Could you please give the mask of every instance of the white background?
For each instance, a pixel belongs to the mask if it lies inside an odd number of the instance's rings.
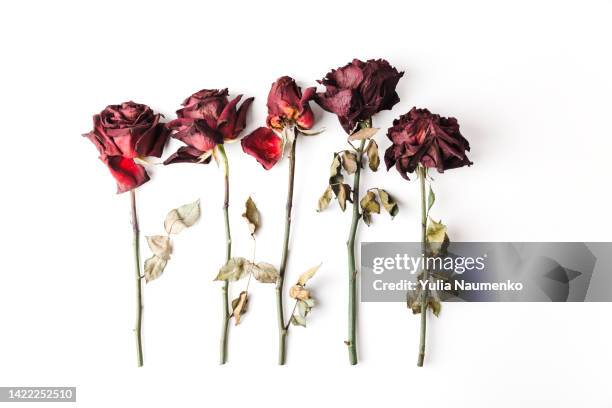
[[[222,178],[215,164],[154,166],[151,181],[138,191],[142,234],[160,233],[167,210],[200,197],[204,214],[199,224],[175,238],[175,254],[162,277],[145,287],[145,367],[137,370],[132,330],[135,311],[128,194],[115,196],[115,183],[98,159],[95,147],[79,135],[91,129],[91,116],[106,105],[131,99],[148,104],[171,119],[183,98],[202,88],[229,88],[231,93],[257,96],[248,122],[249,130],[265,122],[265,99],[272,80],[290,74],[304,87],[353,58],[385,58],[406,74],[397,87],[402,102],[374,118],[375,125],[386,129],[395,118],[415,105],[458,118],[472,149],[473,167],[451,171],[435,178],[437,202],[432,214],[446,222],[453,240],[561,241],[610,240],[610,106],[612,61],[609,53],[611,5],[610,1],[324,2],[298,2],[125,2],[6,2],[0,7],[2,147],[2,259],[0,278],[0,385],[76,385],[80,406],[328,406],[456,405],[474,407],[612,406],[609,370],[612,360],[609,304],[449,304],[431,325],[425,368],[417,369],[418,320],[401,304],[362,304],[360,308],[360,365],[349,367],[346,349],[346,276],[345,243],[351,215],[333,207],[317,215],[316,200],[325,187],[331,153],[344,147],[345,137],[335,117],[316,108],[317,125],[328,128],[323,135],[299,141],[293,232],[288,283],[313,264],[324,263],[312,286],[319,301],[307,328],[290,330],[287,367],[276,367],[277,336],[273,285],[253,285],[250,309],[241,326],[231,328],[229,364],[217,366],[221,311],[220,286],[212,280],[223,259]],[[252,248],[241,214],[244,200],[252,193],[264,217],[256,258],[279,264],[287,165],[286,160],[267,173],[236,144],[229,146],[232,188],[231,214],[235,255],[250,255]],[[403,241],[419,239],[417,183],[403,181],[396,172],[366,173],[362,186],[383,186],[399,198],[401,209],[395,220],[379,215],[372,227],[359,229],[363,241]],[[382,152],[390,144],[382,133],[378,137]]]

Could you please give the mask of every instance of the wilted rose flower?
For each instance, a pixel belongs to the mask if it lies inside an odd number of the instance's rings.
[[[96,147],[100,154],[100,158],[109,168],[118,185],[118,193],[128,191],[145,183],[149,178],[143,166],[137,163],[132,159],[150,156],[160,157],[168,138],[168,131],[160,121],[160,114],[155,114],[147,105],[139,104],[130,101],[117,105],[109,105],[101,112],[93,117],[94,129],[85,135]]]
[[[283,144],[282,139],[272,130],[266,127],[260,127],[241,140],[241,144],[244,152],[252,156],[267,170],[271,168],[281,159]]]
[[[182,162],[201,163],[206,163],[210,161],[210,156],[205,154],[217,145],[237,138],[246,125],[246,114],[254,98],[247,98],[241,105],[239,109],[236,108],[243,95],[239,95],[229,102],[227,89],[221,90],[202,90],[193,94],[183,102],[183,108],[177,111],[178,118],[168,123],[167,127],[172,131],[172,137],[184,142],[187,146],[181,147],[163,163],[166,164]]]
[[[330,72],[319,82],[327,88],[325,92],[316,94],[315,101],[325,110],[336,114],[341,124],[347,133],[351,133],[359,121],[367,120],[379,111],[391,109],[400,99],[395,89],[399,80],[403,76],[403,72],[399,72],[384,59],[361,61],[355,58],[351,63]]]
[[[413,173],[419,163],[428,168],[436,168],[439,172],[472,164],[465,152],[470,150],[469,142],[461,135],[458,122],[455,118],[446,118],[432,113],[426,109],[418,109],[414,107],[410,111],[394,121],[392,127],[388,129],[387,135],[393,144],[385,151],[385,162],[388,169],[394,165],[400,174],[407,180],[407,173]]]
[[[287,125],[291,125],[296,124],[299,128],[306,129],[312,128],[314,121],[314,116],[308,102],[314,97],[316,88],[312,87],[305,89],[303,94],[293,78],[287,76],[283,76],[273,83],[267,99],[268,114],[266,123],[270,127],[276,129],[281,130]]]

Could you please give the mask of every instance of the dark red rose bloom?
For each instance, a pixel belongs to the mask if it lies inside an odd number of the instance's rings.
[[[222,144],[226,141],[236,139],[246,125],[246,114],[254,98],[247,98],[237,110],[237,106],[243,95],[236,96],[230,102],[227,89],[219,90],[202,90],[193,94],[183,102],[183,108],[177,111],[178,118],[168,123],[167,127],[172,131],[172,137],[184,142],[187,146],[181,148],[167,159],[164,164],[183,162],[200,163],[209,163],[209,159],[205,160],[200,157],[212,149],[218,144]]]
[[[241,140],[241,144],[244,152],[252,156],[267,170],[273,167],[282,157],[283,141],[274,131],[266,127],[260,127]]]
[[[283,76],[273,83],[267,99],[268,114],[266,123],[270,127],[276,129],[281,130],[287,125],[291,125],[295,124],[299,127],[306,130],[312,128],[314,121],[314,116],[308,102],[314,97],[316,88],[312,87],[306,89],[303,94],[293,78],[287,76]]]
[[[169,132],[160,121],[160,114],[155,114],[147,105],[139,104],[130,101],[117,105],[109,105],[101,113],[93,116],[94,129],[85,135],[96,147],[100,154],[100,158],[109,168],[118,185],[118,193],[128,191],[145,183],[149,178],[145,170],[141,165],[134,162],[133,158],[142,158],[148,156],[160,157],[167,141]]]
[[[393,144],[385,151],[385,162],[388,170],[394,165],[403,178],[408,179],[407,174],[414,172],[418,164],[428,168],[436,168],[439,172],[472,164],[466,155],[466,151],[470,151],[469,142],[461,135],[458,122],[455,118],[448,118],[433,114],[428,109],[418,109],[414,107],[410,111],[394,121],[392,127],[388,129],[387,135]]]
[[[403,72],[399,72],[385,60],[380,59],[365,62],[355,59],[345,66],[329,72],[319,83],[327,87],[325,92],[316,94],[315,101],[325,110],[336,114],[341,124],[347,133],[351,133],[359,121],[367,120],[379,111],[391,109],[400,99],[395,89],[399,80],[403,76]]]

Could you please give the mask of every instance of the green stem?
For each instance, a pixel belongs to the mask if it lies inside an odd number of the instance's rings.
[[[427,227],[426,197],[425,188],[425,182],[427,171],[425,167],[419,165],[417,169],[420,184],[421,198],[421,238],[422,252],[424,259],[424,263],[426,263],[427,241],[427,237],[426,233]],[[422,290],[421,297],[421,310],[420,333],[419,352],[417,366],[422,367],[424,362],[426,342],[427,309],[428,290],[427,286]],[[422,281],[427,282],[429,278],[428,268],[424,267]]]
[[[138,224],[138,220],[136,208],[136,204],[135,189],[130,190],[131,208],[133,235],[133,252],[135,264],[136,295],[137,299],[137,310],[136,321],[134,330],[136,338],[137,354],[137,363],[138,367],[143,366],[142,335],[141,327],[142,323],[143,304],[142,299],[142,278],[140,268],[140,252],[139,239],[140,233]]]
[[[354,175],[352,213],[352,220],[349,235],[347,242],[349,295],[348,306],[348,339],[346,343],[348,347],[350,365],[356,365],[358,361],[357,354],[356,332],[357,308],[357,288],[356,281],[357,275],[355,255],[355,243],[358,224],[361,217],[359,209],[359,197],[360,177],[362,165],[362,156],[366,140],[364,139],[357,150],[357,168]],[[360,128],[371,127],[371,120],[360,123]]]
[[[226,262],[231,259],[231,243],[232,245],[228,210],[229,206],[229,163],[223,144],[217,145],[222,160],[224,173],[224,200],[223,207],[226,241]],[[229,304],[229,281],[225,280],[222,289],[223,314],[222,329],[220,351],[220,364],[224,364],[227,362],[228,346],[228,335],[230,319]]]
[[[294,187],[295,165],[296,147],[298,136],[298,130],[294,127],[294,137],[288,158],[289,160],[289,169],[288,186],[286,202],[285,230],[284,235],[283,249],[279,271],[279,278],[276,285],[277,318],[278,322],[279,338],[278,365],[284,365],[286,360],[286,341],[289,325],[285,325],[283,305],[283,286],[285,273],[288,260],[292,208]]]

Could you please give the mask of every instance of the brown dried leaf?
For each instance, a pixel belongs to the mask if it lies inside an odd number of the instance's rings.
[[[319,199],[318,203],[317,212],[320,212],[324,210],[328,207],[330,202],[333,197],[333,192],[332,187],[328,186],[321,197]]]
[[[371,139],[368,144],[366,151],[366,153],[368,157],[368,162],[369,166],[372,171],[376,172],[379,166],[380,162],[379,156],[378,153],[378,146],[375,140]]]
[[[256,205],[250,196],[245,203],[245,212],[241,215],[247,221],[249,229],[251,235],[255,235],[260,225],[260,214],[258,210]]]
[[[342,165],[345,171],[350,175],[355,173],[357,169],[357,155],[354,153],[347,150],[343,152],[342,159]]]
[[[242,291],[238,297],[232,301],[232,316],[234,317],[236,326],[240,324],[241,316],[247,312],[248,296],[246,291]]]
[[[393,217],[397,215],[399,211],[399,207],[394,199],[389,193],[382,189],[377,189],[382,204],[386,211]]]

